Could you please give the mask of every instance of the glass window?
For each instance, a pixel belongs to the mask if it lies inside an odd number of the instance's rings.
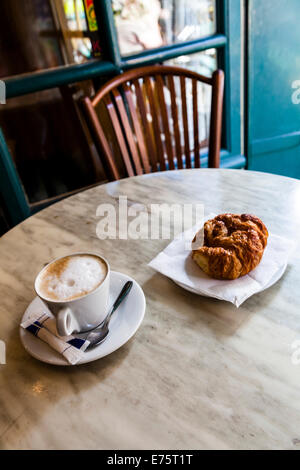
[[[98,29],[94,6],[94,0],[51,0],[52,6],[57,28],[60,33],[62,45],[67,63],[75,62],[80,63],[93,57],[100,57],[101,52],[98,34]]]
[[[181,56],[175,58],[164,62],[167,65],[174,65],[194,71],[205,76],[212,76],[213,71],[217,69],[217,58],[216,49],[209,49],[202,52],[189,55]],[[211,100],[211,87],[205,84],[199,83],[198,86],[198,98],[199,120],[199,125],[200,145],[202,148],[208,146]],[[187,89],[187,104],[188,122],[193,122],[192,88]],[[192,126],[189,126],[190,139],[190,143],[192,146],[193,138],[193,131]],[[181,107],[181,101],[178,104],[179,110]],[[183,125],[179,127],[182,129]]]
[[[18,0],[10,0],[1,3],[0,28],[0,53],[1,57],[0,68],[0,78],[4,77],[26,73],[73,63],[81,63],[94,57],[100,57],[101,53],[93,0],[27,0],[23,3]]]
[[[121,53],[122,55],[126,55],[138,52],[147,49],[157,48],[165,45],[193,40],[214,34],[216,28],[215,23],[215,0],[113,0],[112,2]]]
[[[213,72],[217,69],[217,56],[216,49],[209,49],[193,54],[180,56],[169,60],[164,62],[164,64],[177,66],[189,69],[203,75],[207,76],[211,76]]]

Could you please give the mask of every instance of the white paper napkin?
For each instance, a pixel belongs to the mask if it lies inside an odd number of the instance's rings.
[[[263,290],[271,285],[283,275],[289,258],[291,254],[296,247],[296,242],[271,233],[260,264],[252,271],[249,274],[235,280],[218,280],[211,278],[204,273],[191,258],[191,243],[195,234],[204,224],[203,220],[191,229],[178,235],[170,244],[149,263],[149,266],[173,280],[182,284],[196,293],[207,296],[231,302],[238,307],[247,299],[254,294]],[[207,220],[215,217],[215,214],[209,214],[205,219]]]
[[[26,320],[21,323],[21,327],[48,344],[50,347],[64,356],[70,364],[75,365],[82,357],[86,349],[90,343],[88,340],[84,340],[73,336],[59,336],[56,327],[56,320],[45,304],[41,300],[41,310],[35,312]]]

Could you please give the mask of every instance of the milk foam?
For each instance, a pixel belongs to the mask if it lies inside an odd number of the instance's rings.
[[[38,289],[42,296],[49,299],[63,301],[74,299],[84,295],[92,291],[99,286],[106,276],[107,272],[107,267],[103,261],[95,256],[91,255],[77,255],[67,257],[50,264],[42,273],[38,282]]]

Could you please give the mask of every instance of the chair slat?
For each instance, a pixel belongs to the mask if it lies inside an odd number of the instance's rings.
[[[148,154],[144,139],[143,133],[141,127],[140,121],[137,114],[136,108],[134,104],[132,95],[132,91],[129,85],[125,84],[123,87],[128,105],[132,120],[136,136],[137,142],[139,149],[141,158],[145,172],[148,173],[151,171]]]
[[[116,180],[120,179],[120,175],[118,170],[115,164],[114,158],[108,142],[99,120],[96,112],[89,98],[85,97],[83,101],[86,111],[86,113],[89,118],[91,126],[95,139],[103,150],[106,156],[106,169],[109,173],[112,179]]]
[[[169,165],[169,169],[175,169],[173,154],[172,147],[172,143],[169,124],[169,119],[165,100],[164,89],[164,83],[161,75],[156,75],[155,78],[158,94],[160,110],[161,110],[162,122],[165,138],[165,143],[167,156]]]
[[[178,108],[177,110],[176,95],[175,90],[174,79],[172,75],[169,75],[168,78],[171,100],[171,109],[173,124],[173,129],[175,141],[175,148],[176,152],[177,164],[178,169],[183,169],[182,155],[180,135],[179,127]]]
[[[145,139],[148,150],[149,159],[152,167],[152,171],[157,171],[157,161],[155,149],[154,144],[152,138],[152,134],[149,123],[147,117],[147,111],[146,106],[140,84],[138,80],[134,80],[133,83],[136,92],[137,102],[139,110],[144,131]]]
[[[209,166],[213,168],[219,168],[220,164],[220,151],[221,143],[222,121],[223,92],[224,88],[224,72],[221,70],[217,70],[213,73],[212,80],[212,90],[211,109],[210,124],[209,147]]]
[[[140,175],[144,173],[141,166],[137,148],[132,130],[125,107],[122,96],[116,88],[112,92],[120,117],[125,133],[126,140],[128,144],[131,154],[132,159],[136,170],[136,174]]]
[[[187,168],[191,168],[190,146],[189,142],[188,121],[187,109],[186,94],[186,85],[185,78],[184,76],[180,76],[181,95],[182,107],[182,115],[184,135],[184,144],[185,154],[186,166]]]
[[[198,112],[198,92],[197,94],[198,86],[197,87],[198,83],[195,79],[192,79],[192,85],[193,107],[193,119],[194,141],[194,158],[195,166],[196,168],[200,168],[200,158],[199,137],[199,133]]]
[[[155,138],[159,164],[161,170],[165,170],[166,166],[164,157],[163,144],[162,146],[161,133],[160,126],[158,118],[158,112],[156,108],[154,97],[153,88],[152,83],[149,77],[145,77],[144,81],[148,98],[149,100],[151,114],[153,127]]]
[[[125,166],[128,176],[134,176],[134,172],[132,166],[126,144],[117,114],[115,107],[108,93],[104,98],[104,101],[109,113],[112,123],[117,140],[121,151]]]

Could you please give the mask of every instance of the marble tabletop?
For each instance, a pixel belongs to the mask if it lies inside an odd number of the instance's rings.
[[[300,181],[269,174],[238,170],[199,169],[166,172],[131,178],[93,188],[57,203],[31,217],[0,238],[0,339],[6,343],[6,364],[0,364],[0,449],[9,449],[295,449],[300,448],[300,362],[300,355],[292,348],[300,338],[300,258],[298,249],[284,275],[273,287],[250,298],[237,310],[232,304],[189,293],[147,266],[148,262],[168,244],[169,240],[100,240],[95,232],[100,217],[95,213],[99,204],[108,203],[117,204],[119,195],[127,196],[130,204],[203,202],[206,212],[254,213],[264,221],[270,231],[298,240],[300,231]],[[76,251],[98,251],[109,260],[112,269],[126,273],[136,279],[144,289],[147,305],[144,321],[134,337],[124,346],[109,356],[89,364],[71,367],[56,367],[36,361],[23,349],[19,337],[19,324],[25,309],[34,296],[33,282],[39,269],[52,258]]]

